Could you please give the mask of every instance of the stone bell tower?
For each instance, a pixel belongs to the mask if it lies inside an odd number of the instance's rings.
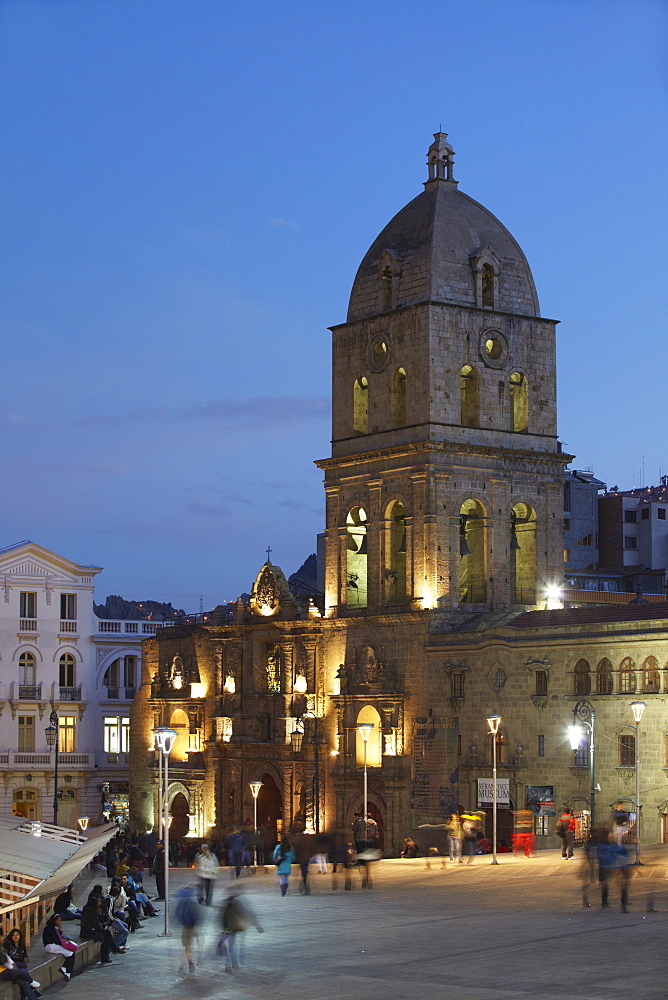
[[[440,131],[428,151],[428,177],[423,190],[390,221],[362,259],[353,285],[346,323],[333,327],[333,456],[316,464],[324,470],[327,507],[326,612],[329,616],[440,607],[494,609],[534,606],[544,598],[547,586],[561,583],[563,575],[562,496],[563,469],[570,457],[561,453],[557,439],[555,321],[542,318],[528,261],[512,235],[487,209],[459,190],[454,175],[454,150]]]

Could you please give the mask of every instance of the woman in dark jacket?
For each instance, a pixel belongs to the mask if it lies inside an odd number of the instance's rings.
[[[101,964],[111,964],[110,951],[121,953],[127,949],[117,947],[110,931],[106,924],[106,918],[103,912],[103,899],[99,896],[91,894],[82,911],[80,936],[84,940],[93,940],[101,944]]]
[[[23,968],[18,968],[13,965],[12,960],[9,955],[5,952],[4,948],[0,946],[0,981],[7,981],[13,983],[18,987],[21,994],[26,1000],[38,1000],[41,996],[37,989],[40,984],[32,980],[29,972]]]
[[[25,942],[19,928],[13,928],[4,939],[4,949],[6,953],[12,960],[16,967],[28,969],[28,956]]]
[[[42,939],[45,949],[48,953],[63,956],[64,960],[59,970],[66,980],[70,980],[74,967],[75,955],[73,951],[66,947],[66,943],[71,940],[62,930],[60,914],[54,913],[47,921],[42,934]]]

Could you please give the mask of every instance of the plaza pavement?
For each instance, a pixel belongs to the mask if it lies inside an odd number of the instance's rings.
[[[487,857],[477,857],[474,864],[440,866],[440,859],[426,869],[424,859],[380,861],[374,868],[374,890],[362,890],[357,880],[351,892],[331,890],[331,876],[311,874],[312,895],[300,896],[294,867],[288,897],[280,898],[274,869],[238,881],[265,929],[261,936],[252,928],[245,933],[245,962],[238,971],[226,975],[223,961],[214,954],[219,907],[211,908],[194,974],[177,973],[181,952],[180,927],[172,920],[172,938],[159,937],[164,925],[164,911],[128,939],[130,951],[105,967],[97,966],[48,991],[56,1000],[128,1000],[233,998],[244,1000],[408,1000],[424,997],[453,1000],[629,1000],[666,1000],[665,955],[668,924],[668,845],[643,849],[643,864],[632,881],[630,913],[620,913],[617,887],[611,893],[611,909],[601,910],[598,891],[591,893],[592,908],[582,908],[578,877],[579,860],[564,862],[556,851],[543,852],[528,860],[500,854],[498,867]],[[180,886],[194,879],[193,870],[171,869],[171,900]],[[218,901],[231,884],[224,868],[215,888]],[[81,900],[100,875],[80,880],[76,898]],[[648,890],[656,890],[655,913],[645,913]],[[146,879],[149,893],[154,880]]]

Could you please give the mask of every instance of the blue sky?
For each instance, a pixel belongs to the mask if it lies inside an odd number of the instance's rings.
[[[447,0],[320,3],[205,0],[5,0],[0,6],[0,140],[3,493],[2,546],[28,537],[70,558],[104,566],[97,593],[167,600],[190,610],[228,600],[249,588],[270,544],[273,558],[289,575],[313,549],[324,518],[321,476],[312,461],[329,455],[330,325],[343,321],[357,264],[389,218],[422,189],[426,149],[439,125],[450,134],[460,188],[493,211],[521,243],[532,267],[544,316],[559,319],[559,434],[580,468],[590,467],[609,484],[628,488],[666,475],[664,241],[666,221],[666,5],[656,2],[451,2]]]

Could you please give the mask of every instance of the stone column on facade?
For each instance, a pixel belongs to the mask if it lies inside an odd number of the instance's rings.
[[[294,643],[290,640],[283,639],[278,642],[280,653],[281,690],[287,692],[292,696],[294,680]]]
[[[283,835],[286,835],[291,826],[293,814],[296,782],[296,775],[295,771],[296,765],[294,761],[287,763],[281,763],[281,767],[283,783],[282,795],[283,821]]]
[[[382,513],[381,494],[382,480],[376,479],[367,481],[367,606],[377,608],[383,603],[384,594],[381,582],[382,572]]]
[[[450,479],[449,475],[434,473],[434,488],[436,517],[434,534],[436,571],[435,576],[435,594],[437,607],[452,603],[449,584],[451,560],[449,529],[450,521],[449,515],[448,492]]]
[[[305,654],[305,664],[304,666],[307,684],[307,691],[315,694],[316,710],[319,711],[319,706],[322,696],[322,679],[319,675],[316,662],[317,652],[317,639],[310,637],[302,637],[302,643]]]
[[[325,578],[325,615],[328,616],[332,613],[331,609],[336,610],[341,602],[340,597],[341,586],[340,581],[340,531],[338,523],[339,517],[339,492],[338,487],[325,487],[326,515]]]
[[[413,558],[413,600],[423,602],[430,597],[429,590],[427,556],[428,532],[425,519],[428,507],[427,473],[422,472],[411,475],[411,490],[412,496],[411,507],[413,515],[413,542],[412,546]]]
[[[492,578],[488,585],[488,599],[490,606],[499,609],[506,607],[511,603],[510,561],[512,554],[510,549],[511,525],[508,491],[509,481],[504,478],[491,477],[490,519],[488,536],[489,554],[489,571],[488,576]]]

